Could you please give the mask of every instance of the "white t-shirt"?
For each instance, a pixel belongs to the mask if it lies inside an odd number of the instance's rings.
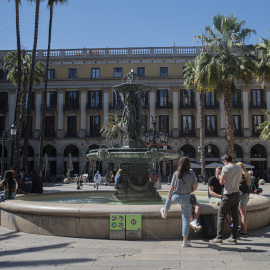
[[[231,194],[235,192],[239,192],[239,186],[242,174],[242,170],[241,167],[235,164],[231,164],[227,165],[222,168],[222,172],[221,175],[225,175],[226,177],[224,184],[224,190],[223,194]]]

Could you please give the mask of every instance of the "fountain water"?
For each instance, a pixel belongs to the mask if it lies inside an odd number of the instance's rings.
[[[136,83],[137,78],[137,74],[132,71],[123,78],[127,78],[127,82],[116,86],[112,89],[120,94],[127,94],[127,103],[124,109],[122,116],[126,126],[127,136],[124,147],[120,148],[108,148],[104,145],[99,149],[89,151],[85,156],[85,160],[101,160],[110,162],[120,164],[122,171],[121,176],[119,177],[115,187],[117,191],[116,191],[115,195],[118,199],[126,201],[144,201],[147,199],[153,201],[160,201],[161,198],[154,185],[149,179],[149,173],[148,166],[150,163],[157,162],[164,160],[172,160],[180,158],[179,153],[169,150],[160,149],[155,145],[151,145],[147,148],[144,147],[144,143],[141,139],[142,124],[141,103],[138,94],[144,94],[151,91],[151,87]]]

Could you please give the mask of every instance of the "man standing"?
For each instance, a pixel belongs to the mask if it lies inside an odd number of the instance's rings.
[[[31,193],[43,193],[43,189],[42,178],[38,175],[37,175],[35,170],[31,170],[32,184],[32,188]]]
[[[95,183],[96,187],[97,192],[101,181],[101,177],[99,173],[99,172],[98,170],[94,177],[94,178]]]
[[[211,243],[222,243],[222,239],[224,227],[224,223],[226,215],[231,211],[233,226],[230,238],[226,239],[227,242],[233,243],[237,243],[238,223],[238,207],[240,199],[239,185],[242,179],[242,171],[240,166],[233,164],[231,155],[226,154],[221,158],[225,166],[222,169],[220,180],[220,184],[224,186],[224,190],[223,195],[221,199],[220,207],[218,212],[217,235],[215,239],[208,241]]]

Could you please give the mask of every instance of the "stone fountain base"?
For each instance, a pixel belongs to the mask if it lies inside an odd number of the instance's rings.
[[[147,164],[138,164],[122,163],[121,166],[122,172],[115,186],[116,191],[115,195],[119,200],[128,202],[132,201],[136,202],[141,201],[161,201],[162,199],[154,186],[154,183],[150,182],[148,166]]]

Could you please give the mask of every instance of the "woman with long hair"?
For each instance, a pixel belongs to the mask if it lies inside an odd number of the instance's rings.
[[[3,179],[0,183],[0,188],[3,184],[4,185],[5,191],[4,190],[4,195],[2,199],[2,200],[13,199],[16,197],[17,182],[14,179],[14,172],[10,170],[8,171],[6,171],[4,177],[4,181]]]
[[[167,214],[170,208],[172,203],[180,204],[182,212],[182,234],[183,238],[182,247],[190,247],[191,245],[188,239],[189,230],[190,222],[190,218],[192,206],[190,200],[191,192],[197,189],[198,185],[196,176],[194,172],[190,168],[190,159],[187,157],[182,157],[178,163],[178,167],[176,171],[173,175],[168,195],[166,201],[165,206],[161,208],[160,213],[161,211],[162,218],[167,218]]]
[[[251,177],[249,173],[247,171],[243,163],[242,162],[238,162],[237,165],[241,167],[242,171],[242,182],[241,182],[239,187],[240,191],[240,196],[239,209],[241,217],[241,229],[239,230],[239,234],[243,236],[247,236],[247,224],[246,209],[249,199],[250,188],[251,182]]]

